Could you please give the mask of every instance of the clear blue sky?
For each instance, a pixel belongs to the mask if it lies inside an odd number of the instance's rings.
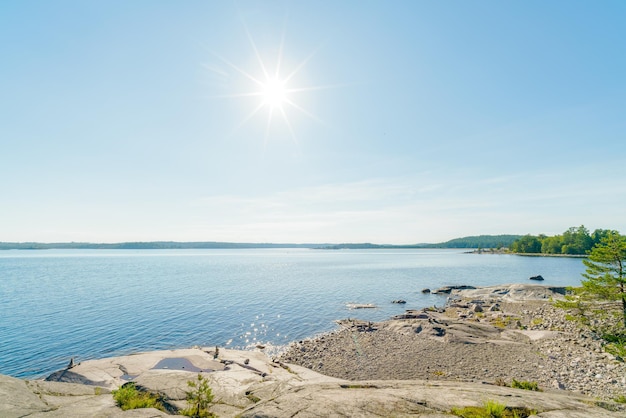
[[[152,240],[264,242],[351,242],[402,243],[437,242],[468,235],[514,233],[560,233],[572,226],[626,230],[626,1],[613,1],[231,1],[11,0],[0,3],[0,241],[79,241],[106,242]],[[285,84],[276,102],[266,103],[267,76]]]

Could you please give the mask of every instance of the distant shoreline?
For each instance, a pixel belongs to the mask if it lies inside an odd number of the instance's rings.
[[[580,254],[556,254],[536,253],[510,253],[512,254],[521,256],[532,257],[551,257],[572,258],[588,258],[588,255]]]
[[[88,243],[82,244],[45,244],[27,245],[7,243],[0,243],[0,250],[41,250],[64,249],[72,250],[75,249],[108,250],[114,249],[127,250],[182,249],[296,249],[336,250],[351,249],[435,249],[439,248],[444,249],[469,249],[465,247],[458,248],[454,247],[442,247],[428,244],[426,245],[386,245],[364,244],[344,244],[340,245],[318,244],[264,244],[242,243],[173,243],[170,245],[158,243],[139,243],[93,244]]]
[[[538,253],[527,253],[511,252],[507,250],[503,249],[475,249],[466,253],[471,254],[497,254],[512,255],[530,257],[548,257],[571,258],[586,258],[589,256],[585,254],[560,254]]]
[[[467,249],[505,247],[521,236],[517,235],[481,235],[453,239],[445,242],[435,243],[391,244],[376,244],[368,242],[356,243],[345,242],[341,243],[282,243],[260,242],[253,243],[237,242],[203,241],[182,242],[172,241],[144,241],[109,243],[73,242],[60,242],[46,243],[30,241],[26,242],[0,242],[0,250],[15,249],[28,250],[43,249],[247,249],[280,248],[339,249]]]
[[[344,244],[284,244],[262,243],[233,243],[211,242],[137,242],[102,244],[96,243],[10,243],[0,242],[0,250],[39,250],[62,249],[78,249],[109,250],[114,249],[129,250],[180,249],[284,249],[293,248],[324,250],[367,249],[445,249],[472,250],[472,247],[451,247],[440,244],[391,245],[383,245],[366,243]]]
[[[27,243],[0,242],[0,251],[19,250],[30,250],[34,251],[41,250],[178,250],[201,249],[299,249],[326,250],[363,250],[434,249],[462,250],[469,254],[489,254],[512,255],[530,257],[588,258],[588,255],[580,254],[517,253],[511,252],[506,249],[445,246],[445,244],[384,245],[365,243],[343,244],[318,244],[248,243],[206,242],[167,242],[157,241],[153,242],[96,243]]]

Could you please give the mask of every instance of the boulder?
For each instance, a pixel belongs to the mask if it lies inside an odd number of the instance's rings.
[[[431,292],[434,294],[449,294],[454,290],[463,290],[476,289],[476,287],[467,285],[450,285],[448,286],[444,286],[440,288],[433,291]]]
[[[426,312],[422,311],[411,310],[407,310],[404,314],[396,315],[395,316],[391,318],[395,320],[404,319],[429,319],[429,315]]]
[[[483,309],[480,304],[473,304],[470,308],[471,311],[477,313],[483,312]]]
[[[463,290],[454,290],[454,295],[466,299],[476,299],[491,300],[501,302],[521,302],[535,300],[562,299],[566,292],[566,287],[559,287],[547,286],[536,284],[517,284],[511,284],[494,286],[480,287],[475,289]]]
[[[540,275],[536,275],[538,276],[533,276],[529,278],[529,280],[542,281],[545,279]]]

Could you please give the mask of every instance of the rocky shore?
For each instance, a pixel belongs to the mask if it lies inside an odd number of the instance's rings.
[[[281,357],[281,361],[302,365],[326,375],[350,380],[371,379],[405,379],[448,380],[497,384],[509,383],[513,380],[537,382],[543,390],[566,390],[607,400],[626,395],[626,365],[623,359],[604,352],[601,340],[591,332],[583,330],[575,323],[565,319],[566,312],[553,307],[549,301],[562,297],[563,289],[534,285],[511,285],[472,289],[452,289],[448,303],[441,309],[429,308],[406,313],[388,321],[368,325],[356,320],[339,321],[343,329],[333,333],[293,344]]]
[[[622,359],[607,354],[602,349],[600,340],[565,320],[564,312],[554,309],[548,300],[560,297],[563,289],[534,285],[507,285],[484,288],[450,289],[450,298],[445,308],[412,310],[387,321],[374,323],[350,319],[339,321],[340,329],[330,334],[292,344],[282,356],[272,360],[261,351],[240,351],[209,347],[161,351],[84,362],[52,374],[44,381],[26,381],[0,375],[0,416],[41,418],[75,416],[112,417],[159,417],[175,414],[186,405],[187,382],[200,373],[208,379],[215,397],[210,411],[221,417],[407,416],[450,417],[453,408],[479,406],[489,400],[545,418],[605,418],[626,416],[626,404],[610,401],[626,394],[626,367]],[[157,394],[168,405],[167,412],[151,409],[122,411],[115,404],[111,392],[130,380],[141,389]],[[512,380],[538,382],[541,392],[511,388]]]

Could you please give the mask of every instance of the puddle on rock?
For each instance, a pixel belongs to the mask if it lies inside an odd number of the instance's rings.
[[[183,371],[196,372],[210,372],[215,371],[212,369],[202,369],[197,367],[191,363],[188,359],[184,358],[167,358],[160,361],[151,369],[181,370]]]

